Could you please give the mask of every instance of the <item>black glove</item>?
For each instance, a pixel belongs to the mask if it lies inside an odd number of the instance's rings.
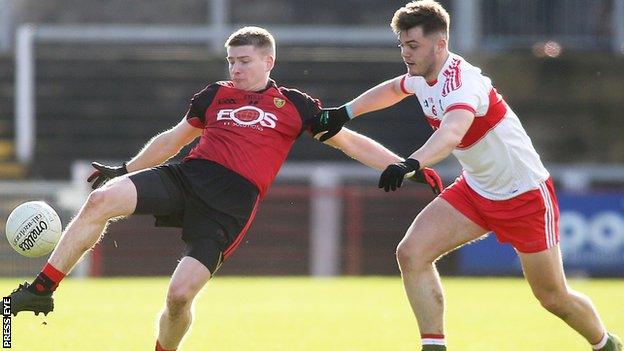
[[[96,189],[111,179],[128,173],[125,162],[120,166],[109,166],[101,164],[97,162],[92,162],[92,166],[96,169],[87,179],[87,182],[91,183],[93,181],[92,185],[92,189]]]
[[[404,161],[389,165],[382,173],[380,177],[378,187],[383,189],[387,192],[391,190],[394,191],[401,186],[405,177],[411,172],[420,172],[420,162],[414,159],[409,158]]]
[[[322,142],[326,141],[337,134],[341,129],[343,125],[351,119],[347,110],[346,105],[336,108],[324,108],[316,115],[317,121],[312,128],[313,135],[323,132],[326,132],[318,138]]]

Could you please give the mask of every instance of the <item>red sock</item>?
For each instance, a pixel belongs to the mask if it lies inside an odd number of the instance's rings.
[[[44,267],[43,268],[42,273],[46,274],[55,284],[55,286],[58,286],[61,281],[65,276],[65,273],[62,272],[57,269],[49,263],[46,263]]]
[[[155,351],[176,351],[176,349],[164,349],[160,344],[158,340],[157,339],[156,344]]]
[[[58,286],[60,282],[65,276],[65,274],[57,269],[49,263],[46,263],[42,270],[39,274],[35,279],[31,285],[32,289],[31,291],[37,294],[50,294],[55,291]]]

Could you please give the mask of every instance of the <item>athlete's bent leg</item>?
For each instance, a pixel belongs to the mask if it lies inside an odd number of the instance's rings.
[[[425,207],[415,219],[397,249],[397,258],[402,275],[404,286],[412,309],[416,317],[421,335],[434,334],[432,335],[444,335],[444,297],[439,275],[435,266],[435,261],[444,254],[451,251],[465,243],[476,239],[484,235],[487,231],[467,218],[443,199],[438,197]]]
[[[200,262],[194,258],[187,256],[181,260],[172,277],[167,294],[166,305],[160,316],[158,339],[158,343],[163,349],[170,350],[174,350],[178,348],[184,336],[190,327],[192,320],[192,305],[195,298],[205,284],[207,283],[211,276],[210,271]]]
[[[90,249],[97,243],[104,231],[109,220],[113,218],[130,215],[134,212],[137,201],[137,194],[135,186],[129,178],[125,176],[110,181],[101,188],[95,190],[91,193],[78,214],[68,225],[65,229],[60,240],[48,261],[55,268],[65,274],[70,272],[86,251]]]
[[[11,298],[11,311],[14,315],[22,311],[32,311],[36,314],[42,312],[46,314],[54,309],[54,301],[52,294],[65,275],[69,273],[85,252],[91,248],[100,238],[109,219],[130,214],[134,211],[137,199],[136,190],[133,183],[125,176],[110,182],[102,188],[92,192],[77,216],[72,220],[63,233],[61,239],[57,245],[47,263],[31,284],[27,283],[22,284],[10,294]]]
[[[544,308],[560,318],[585,338],[590,344],[594,345],[600,342],[604,335],[605,329],[590,299],[586,296],[568,287],[563,269],[559,245],[538,253],[518,253],[520,258],[524,274],[534,294]]]

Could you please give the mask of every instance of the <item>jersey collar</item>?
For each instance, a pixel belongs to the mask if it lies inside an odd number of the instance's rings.
[[[441,77],[440,77],[449,65],[453,58],[456,55],[449,51],[449,54],[446,60],[438,73],[438,75],[434,80],[425,82],[431,87],[435,85],[439,81]]]
[[[265,88],[262,89],[257,91],[253,91],[256,93],[263,93],[269,89],[272,88],[277,88],[277,84],[276,83],[273,79],[269,78],[268,82]]]

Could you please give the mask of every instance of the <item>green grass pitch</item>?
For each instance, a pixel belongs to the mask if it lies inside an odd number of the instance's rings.
[[[399,278],[346,278],[324,279],[300,278],[245,278],[217,277],[208,284],[195,304],[195,322],[181,350],[315,351],[351,350],[355,351],[420,350],[416,323],[410,310]],[[46,317],[23,313],[12,319],[12,350],[85,350],[89,351],[112,350],[153,350],[157,314],[162,307],[168,280],[164,278],[127,278],[123,279],[66,279],[55,295],[56,310]],[[527,284],[522,279],[443,278],[447,299],[446,327],[449,350],[473,351],[494,350],[498,351],[531,350],[590,351],[584,340],[555,317],[543,310],[532,296]],[[624,335],[624,280],[615,280],[572,280],[569,285],[591,296],[608,328]],[[6,294],[18,284],[18,279],[0,279],[1,293]]]

